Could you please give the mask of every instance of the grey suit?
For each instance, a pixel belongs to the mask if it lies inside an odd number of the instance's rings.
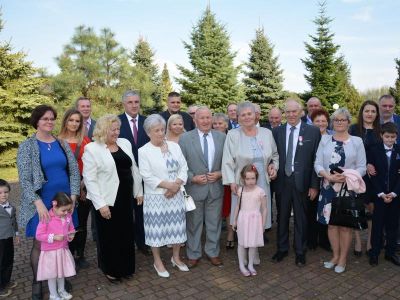
[[[11,216],[7,212],[0,204],[0,239],[7,239],[11,237],[14,237],[16,232],[18,231],[18,228],[16,218],[16,209],[11,204],[10,206],[12,207]]]
[[[218,256],[220,251],[219,242],[221,230],[221,215],[223,192],[222,180],[220,179],[213,183],[209,183],[202,185],[190,182],[195,175],[201,175],[209,173],[208,167],[203,155],[199,134],[197,129],[185,133],[180,137],[179,144],[188,164],[188,178],[186,188],[187,193],[192,196],[196,205],[196,210],[187,213],[187,255],[189,259],[198,259],[202,256],[201,239],[203,224],[205,221],[206,229],[206,234],[205,253],[210,257],[214,257]],[[221,171],[222,156],[225,139],[225,134],[215,130],[210,131],[215,147],[215,152],[211,172]]]

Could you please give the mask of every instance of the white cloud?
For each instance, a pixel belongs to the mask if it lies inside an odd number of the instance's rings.
[[[363,22],[368,22],[372,20],[372,7],[369,6],[361,8],[357,13],[355,13],[352,17],[352,19],[355,20]]]

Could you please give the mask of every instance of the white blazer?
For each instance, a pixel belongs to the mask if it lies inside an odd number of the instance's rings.
[[[145,194],[164,194],[166,190],[157,186],[163,181],[170,181],[168,174],[168,170],[160,147],[157,147],[149,142],[138,149],[139,165],[139,170],[144,182],[144,188]],[[182,153],[180,146],[176,143],[167,141],[168,148],[174,159],[178,161],[179,167],[177,177],[183,181],[183,185],[186,184],[187,178],[187,169],[188,171],[187,163]]]
[[[105,144],[101,144],[97,142],[92,142],[87,144],[82,158],[83,164],[83,178],[87,191],[87,198],[91,200],[96,210],[107,205],[108,206],[113,206],[115,202],[119,185],[119,179],[114,159]],[[133,194],[135,198],[143,195],[142,180],[132,152],[132,148],[130,143],[127,139],[119,138],[117,140],[117,145],[131,158],[132,164],[132,175],[134,180],[133,189]]]

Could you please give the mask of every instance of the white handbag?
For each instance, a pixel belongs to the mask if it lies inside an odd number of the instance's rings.
[[[192,211],[196,209],[196,207],[193,199],[192,196],[191,196],[187,194],[185,189],[182,190],[183,194],[185,203],[186,212]]]

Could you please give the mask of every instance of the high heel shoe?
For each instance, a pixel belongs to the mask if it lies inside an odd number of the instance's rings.
[[[174,259],[175,258],[171,257],[171,262],[173,267],[176,267],[174,266],[178,267],[179,270],[183,272],[188,272],[189,270],[189,269],[186,264],[182,263],[182,265],[177,264]]]
[[[158,275],[159,276],[163,278],[169,278],[170,275],[168,271],[159,272],[155,264],[153,264],[153,266],[156,271]]]

